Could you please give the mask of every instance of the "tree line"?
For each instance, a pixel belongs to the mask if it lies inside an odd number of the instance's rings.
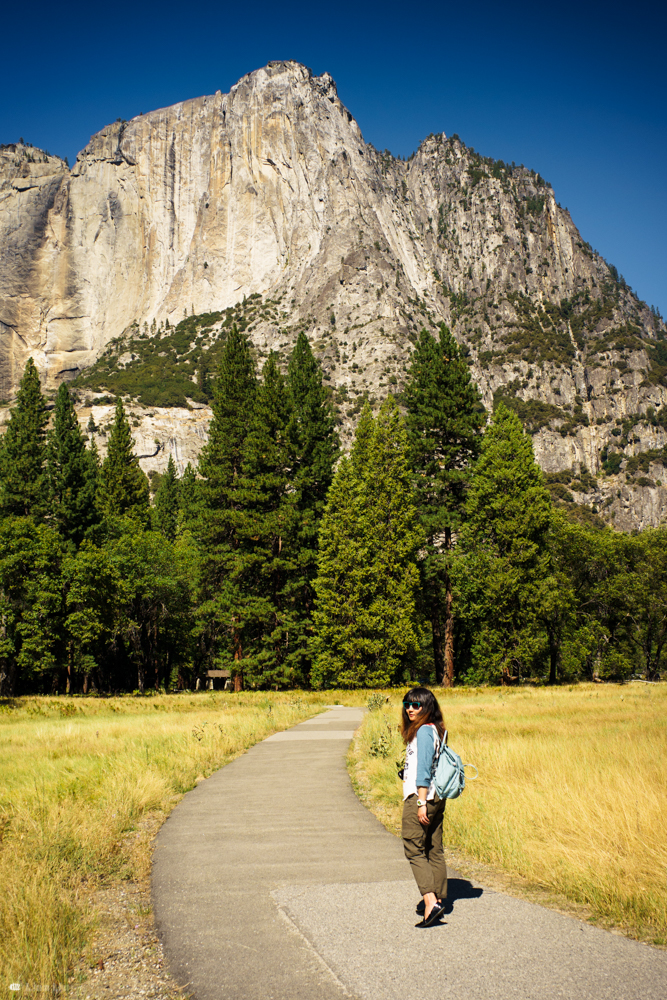
[[[423,330],[414,349],[401,404],[390,396],[375,415],[366,403],[348,456],[341,453],[328,391],[305,334],[300,334],[284,373],[272,353],[259,376],[247,335],[231,327],[213,384],[212,423],[196,469],[189,465],[179,478],[171,458],[152,501],[147,478],[138,464],[122,399],[118,398],[104,461],[80,428],[68,387],[60,385],[51,418],[33,361],[28,361],[0,448],[0,688],[3,696],[29,692],[130,691],[192,689],[210,668],[230,669],[236,687],[272,688],[381,686],[419,680],[431,683],[512,683],[527,678],[551,683],[587,678],[660,677],[667,637],[667,534],[662,528],[627,535],[572,519],[552,500],[518,416],[500,403],[489,421],[455,339],[443,324],[437,338]]]

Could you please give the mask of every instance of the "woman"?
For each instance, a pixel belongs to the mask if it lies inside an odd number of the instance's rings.
[[[402,834],[405,854],[411,865],[413,874],[423,898],[416,911],[425,915],[421,926],[430,926],[443,914],[447,888],[447,872],[442,843],[443,821],[446,800],[440,800],[436,794],[432,779],[440,744],[446,732],[440,707],[433,693],[424,687],[416,687],[407,692],[403,700],[401,734],[406,745],[406,757],[403,772],[403,800]]]

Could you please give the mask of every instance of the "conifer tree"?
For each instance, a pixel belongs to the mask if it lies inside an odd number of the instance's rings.
[[[148,480],[140,466],[138,460],[133,451],[133,440],[121,398],[116,403],[115,418],[109,438],[107,454],[101,466],[98,479],[97,504],[102,515],[106,518],[127,516],[144,525],[148,523],[150,512],[149,500],[150,496]]]
[[[166,471],[162,476],[155,496],[154,511],[156,528],[172,542],[175,538],[178,521],[179,507],[179,483],[173,458],[170,454]]]
[[[211,397],[211,388],[210,377],[207,363],[202,356],[197,372],[197,385],[204,400],[208,401]]]
[[[359,644],[361,604],[366,587],[366,553],[362,551],[361,525],[362,515],[362,488],[350,459],[345,455],[338,465],[329,493],[320,531],[318,562],[318,575],[315,581],[316,603],[313,618],[314,629],[312,683],[315,688],[344,686],[343,677],[351,676],[354,680],[351,686],[356,686],[356,677],[362,673]]]
[[[471,381],[469,369],[461,355],[460,348],[445,325],[441,324],[438,340],[423,328],[414,352],[404,396],[406,402],[410,465],[413,473],[418,509],[426,540],[426,557],[421,564],[421,601],[424,612],[431,624],[436,681],[450,687],[454,678],[454,628],[450,566],[451,535],[460,529],[464,512],[464,503],[471,465],[479,453],[481,433],[485,418],[478,391]]]
[[[226,340],[214,389],[213,414],[208,441],[201,453],[198,468],[202,478],[198,485],[202,511],[200,533],[202,557],[200,602],[198,614],[202,630],[202,642],[208,644],[207,655],[214,655],[218,645],[231,645],[235,661],[242,658],[243,652],[238,615],[231,614],[226,596],[231,565],[239,542],[238,532],[239,512],[242,502],[238,489],[242,468],[244,443],[253,418],[257,385],[255,366],[248,337],[233,326]],[[236,687],[241,684],[241,671],[237,672]]]
[[[179,531],[186,530],[193,530],[200,511],[198,482],[192,465],[188,462],[179,483],[179,508],[178,527]]]
[[[53,426],[47,438],[47,472],[50,513],[50,518],[62,537],[78,546],[90,528],[98,519],[95,501],[97,470],[97,458],[87,450],[67,386],[63,383],[59,388],[56,400]]]
[[[551,500],[540,470],[535,462],[531,438],[525,433],[517,415],[501,404],[485,434],[466,500],[466,521],[461,532],[461,557],[456,566],[458,590],[462,598],[462,614],[471,637],[472,651],[471,679],[476,681],[501,680],[505,682],[528,668],[537,654],[540,643],[542,583],[549,571],[548,535],[552,520]]]
[[[204,479],[204,493],[207,506],[213,510],[225,510],[229,507],[230,494],[241,471],[244,443],[252,419],[257,385],[254,362],[248,337],[233,326],[226,340],[214,389],[213,417],[209,430],[209,438],[200,456],[199,470]]]
[[[365,401],[357,426],[351,452],[351,459],[354,470],[359,478],[363,478],[363,471],[367,466],[369,459],[369,451],[375,430],[375,423],[369,403]]]
[[[40,519],[47,514],[48,498],[45,465],[46,454],[45,429],[48,419],[46,404],[41,392],[39,377],[33,359],[29,357],[20,384],[15,405],[12,411],[6,432],[0,441],[0,516],[31,516]]]
[[[417,553],[424,538],[418,526],[406,456],[408,438],[394,399],[388,398],[375,421],[368,406],[364,410],[350,460],[342,460],[334,479],[321,528],[319,571],[315,586],[318,598],[313,622],[315,627],[313,679],[316,686],[384,686],[401,680],[408,657],[416,652],[420,640],[415,601],[418,580]]]
[[[307,338],[302,331],[298,336],[288,369],[287,386],[291,408],[291,415],[288,431],[290,451],[292,501],[296,517],[296,530],[294,559],[295,567],[291,583],[295,613],[301,622],[301,634],[305,636],[314,604],[313,582],[317,573],[317,554],[319,529],[333,475],[334,466],[338,451],[338,442],[333,415],[327,392],[323,385],[321,368],[313,355]],[[303,661],[299,672],[305,677],[310,671],[305,641],[302,646]]]
[[[295,607],[294,578],[296,571],[297,527],[298,521],[291,481],[291,452],[288,430],[290,419],[290,400],[274,355],[270,354],[264,367],[262,383],[257,394],[252,424],[244,445],[242,473],[237,490],[239,543],[232,566],[227,597],[230,608],[236,609],[243,621],[243,675],[252,683],[262,685],[293,685],[304,680],[298,673],[303,646],[302,623]]]

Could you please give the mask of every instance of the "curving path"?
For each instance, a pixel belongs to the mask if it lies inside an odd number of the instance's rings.
[[[441,925],[428,929],[417,928],[414,907],[419,897],[399,840],[388,833],[355,797],[344,765],[348,744],[363,715],[360,710],[335,706],[324,714],[265,740],[222,769],[183,798],[158,833],[153,870],[153,908],[172,973],[199,1000],[409,1000],[429,996],[466,1000],[664,1000],[667,996],[667,954],[527,902],[476,886],[453,874],[450,880],[450,911]]]

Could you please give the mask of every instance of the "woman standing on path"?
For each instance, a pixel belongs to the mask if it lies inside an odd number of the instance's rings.
[[[436,794],[432,778],[436,758],[441,741],[446,732],[440,707],[433,693],[424,687],[416,687],[407,692],[403,700],[401,727],[401,734],[406,745],[406,757],[403,772],[403,799],[402,834],[405,853],[424,901],[418,905],[418,913],[424,912],[423,927],[430,926],[443,914],[447,888],[447,871],[442,842],[443,823],[446,800],[440,800]]]

